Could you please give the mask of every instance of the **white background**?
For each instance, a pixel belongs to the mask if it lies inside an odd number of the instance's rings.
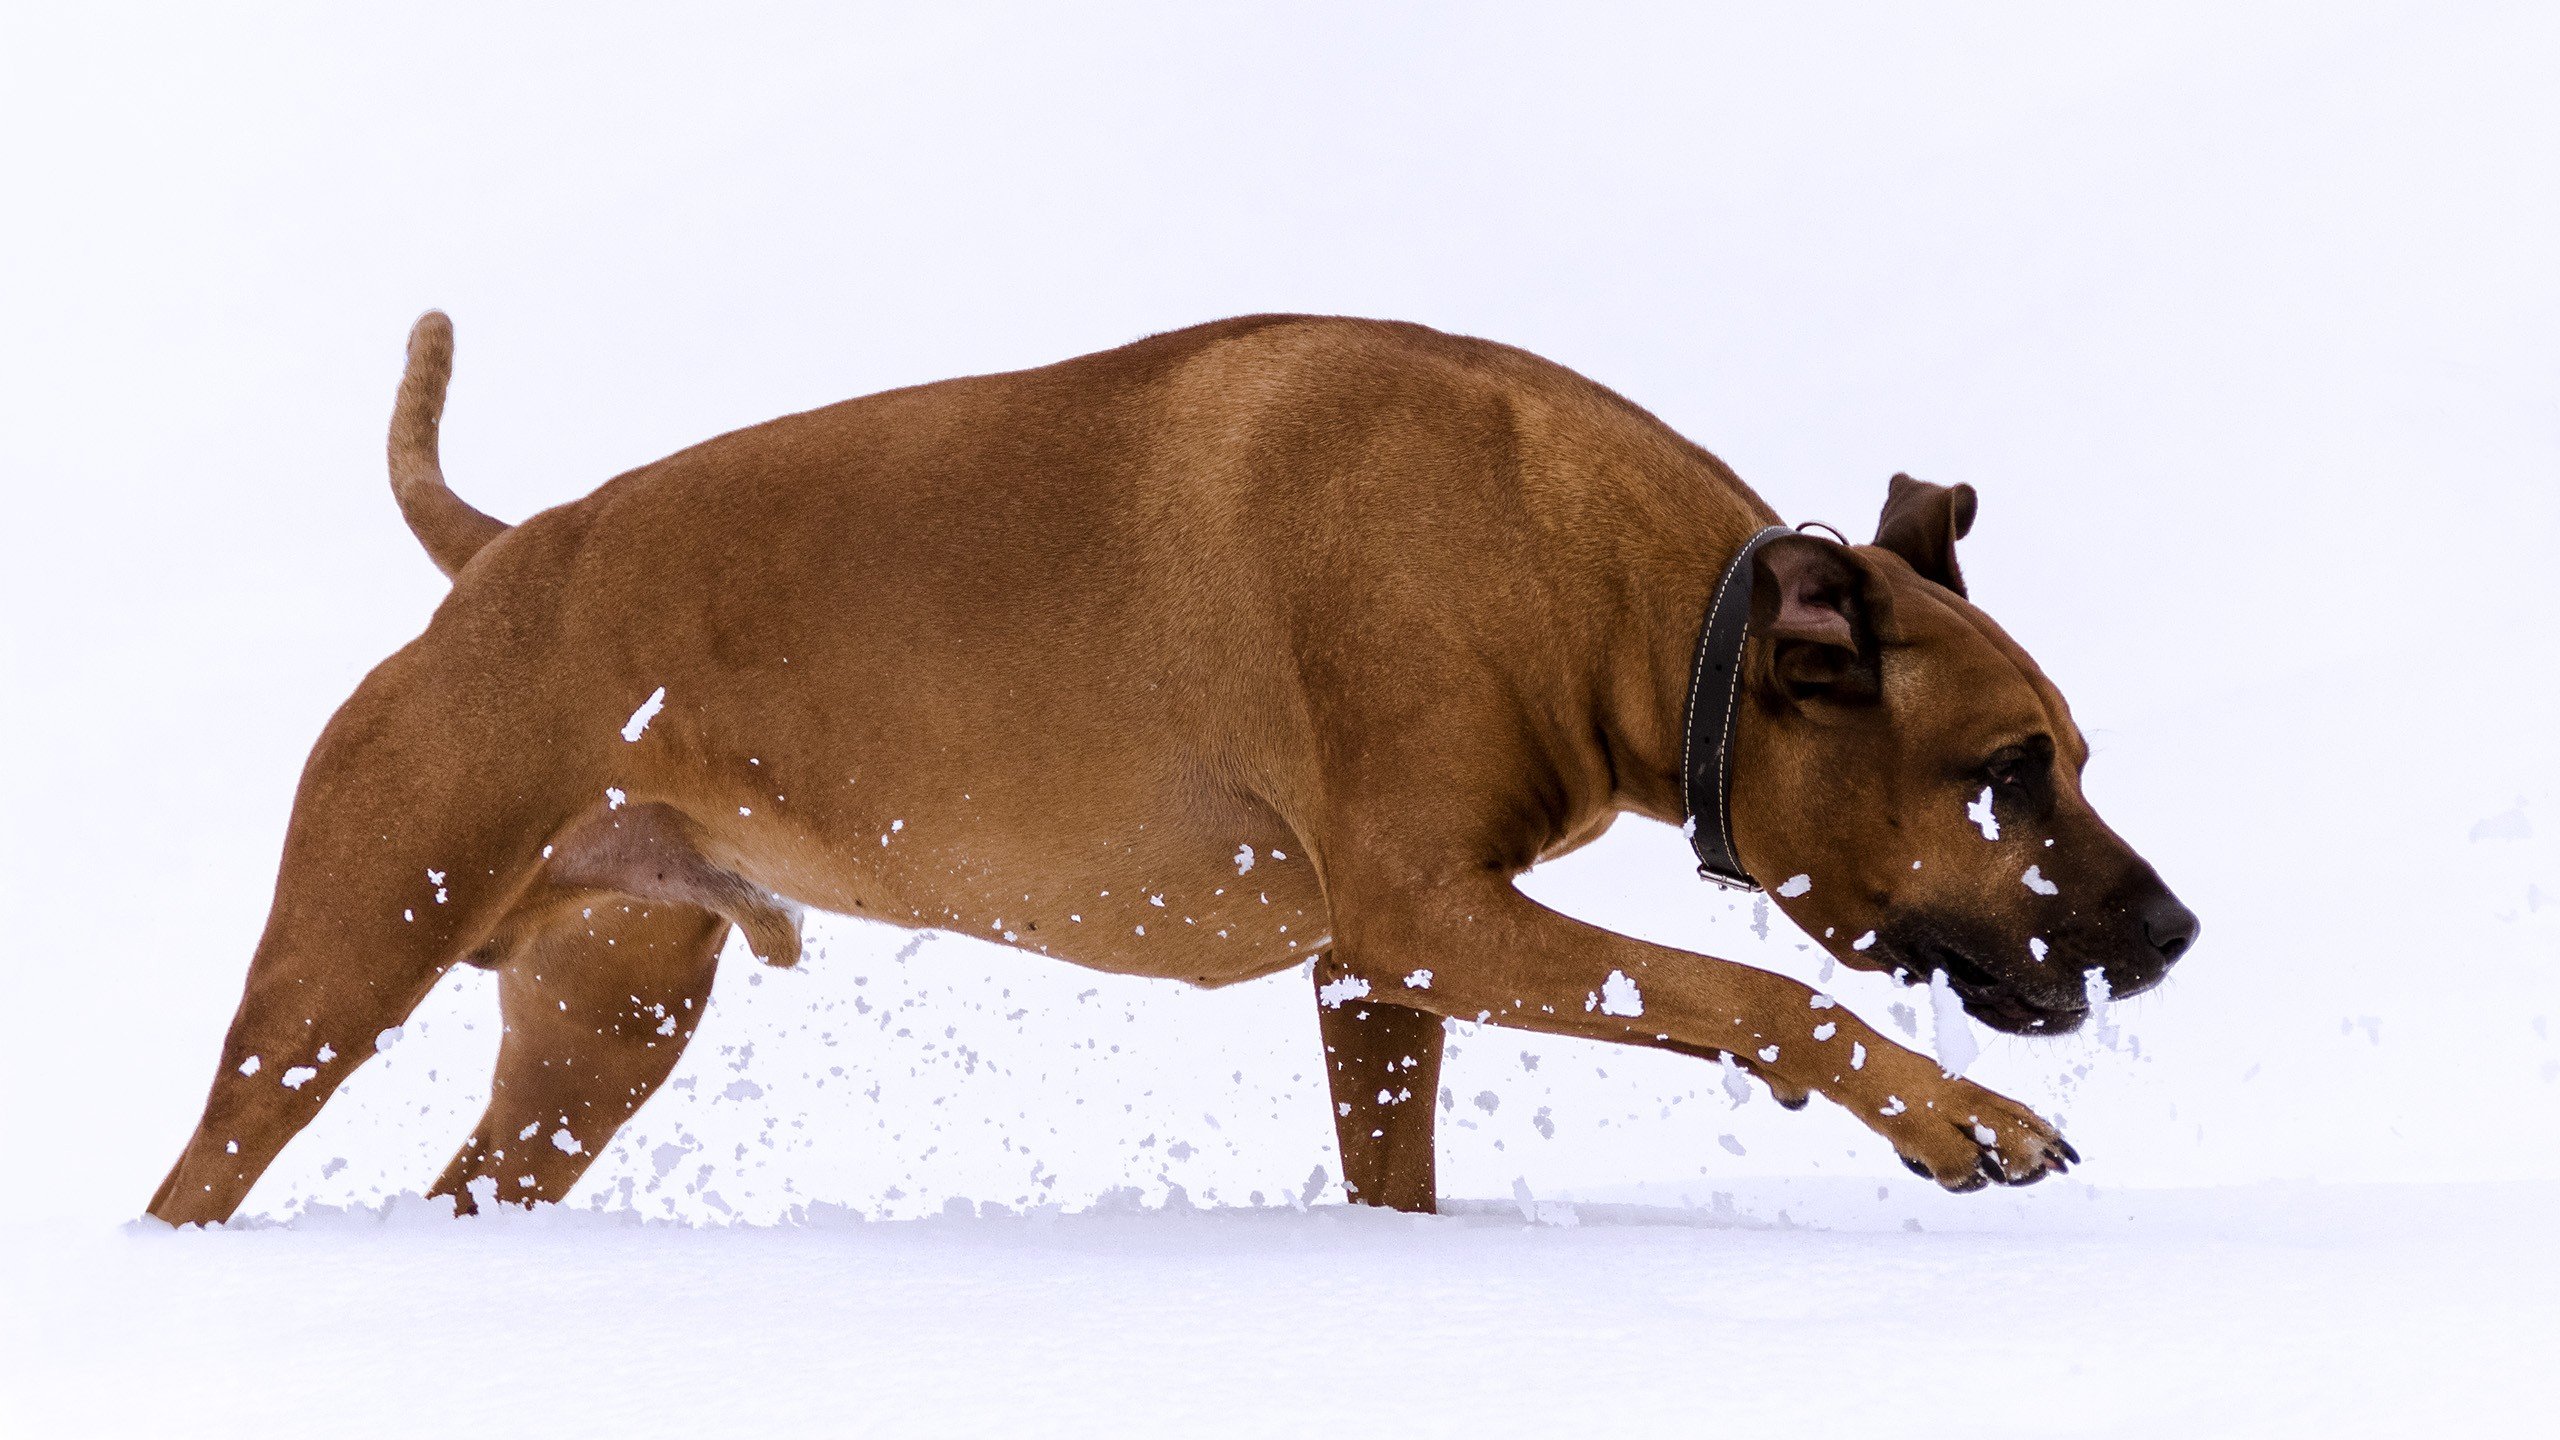
[[[137,1213],[191,1125],[263,914],[295,774],[323,719],[369,666],[419,629],[442,588],[389,501],[380,444],[408,321],[441,305],[460,328],[444,458],[463,495],[512,520],[716,431],[882,387],[1045,362],[1225,314],[1284,309],[1398,317],[1523,345],[1615,387],[1734,464],[1781,512],[1865,534],[1893,470],[1979,487],[1982,517],[1963,557],[1976,594],[2063,684],[2096,748],[2091,791],[2204,919],[2203,943],[2113,1041],[1992,1042],[1974,1074],[2062,1114],[2098,1186],[2560,1177],[2560,586],[2550,560],[2560,518],[2560,25],[2544,7],[1381,7],[636,8],[541,20],[514,6],[17,11],[0,31],[0,618],[7,1020],[0,1088],[13,1175],[0,1214],[116,1221]],[[737,952],[683,1076],[596,1172],[649,1214],[770,1216],[806,1200],[912,1215],[957,1198],[1081,1205],[1117,1186],[1275,1205],[1332,1162],[1304,984],[1294,975],[1218,995],[1090,975],[976,944],[826,922],[801,973],[761,975]],[[1458,1041],[1442,1172],[1451,1193],[1683,1197],[1787,1176],[1849,1177],[1923,1204],[1891,1157],[1841,1112],[1731,1104],[1700,1064],[1488,1031]],[[286,1154],[250,1206],[268,1214],[423,1185],[483,1099],[494,1005],[467,975]],[[1805,974],[1799,937],[1691,880],[1674,834],[1636,821],[1530,887],[1603,924]],[[1844,977],[1842,997],[1879,1024],[1908,993]]]

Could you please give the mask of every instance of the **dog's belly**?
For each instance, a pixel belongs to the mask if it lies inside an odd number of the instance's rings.
[[[993,941],[1099,970],[1220,986],[1274,973],[1321,953],[1332,940],[1328,910],[1312,864],[1277,816],[1256,807],[1174,802],[1117,813],[1081,807],[1073,818],[1091,829],[1066,829],[1066,818],[1013,815],[987,798],[1003,777],[983,773],[947,803],[927,804],[920,792],[944,789],[886,780],[801,802],[780,784],[767,810],[748,802],[691,805],[714,861],[793,901],[820,910]],[[788,760],[763,756],[759,771],[788,774]]]

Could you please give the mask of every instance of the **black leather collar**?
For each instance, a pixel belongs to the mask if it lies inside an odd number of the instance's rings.
[[[1683,799],[1688,818],[1684,828],[1698,859],[1700,877],[1727,888],[1755,891],[1761,888],[1741,866],[1733,841],[1730,820],[1734,730],[1741,678],[1741,658],[1752,608],[1754,555],[1766,543],[1795,532],[1784,526],[1772,526],[1760,531],[1741,548],[1720,577],[1702,624],[1687,705],[1683,751]]]

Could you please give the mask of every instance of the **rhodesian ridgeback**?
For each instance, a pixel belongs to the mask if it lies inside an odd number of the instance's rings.
[[[1897,1044],[1797,980],[1600,930],[1527,899],[1513,881],[1632,813],[1689,829],[1711,873],[1758,886],[1843,966],[1947,984],[1984,1024],[2022,1035],[2072,1030],[2093,1000],[2152,987],[2197,935],[2197,922],[2082,795],[2087,748],[2060,693],[1967,596],[1954,547],[1973,521],[1974,492],[1894,477],[1872,545],[1789,531],[1730,468],[1612,391],[1522,351],[1407,324],[1278,315],[1221,321],[1039,369],[905,388],[771,421],[690,448],[510,527],[450,491],[437,458],[452,329],[432,311],[413,330],[388,446],[401,511],[453,587],[420,636],[375,668],[325,728],[299,782],[272,907],[198,1127],[148,1208],[172,1223],[225,1220],[285,1144],[454,964],[496,971],[505,1025],[491,1102],[434,1192],[556,1202],[684,1053],[732,927],[765,964],[796,963],[802,907],[988,939],[1104,971],[1222,986],[1295,968],[1309,973],[1351,1196],[1409,1211],[1435,1207],[1434,1100],[1446,1021],[1480,1022],[1728,1059],[1793,1107],[1826,1096],[1948,1189],[2031,1182],[2078,1159],[2037,1114]]]

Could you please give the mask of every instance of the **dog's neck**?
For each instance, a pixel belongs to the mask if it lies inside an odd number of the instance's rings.
[[[1631,536],[1624,553],[1624,613],[1634,624],[1608,650],[1600,685],[1600,732],[1610,745],[1616,807],[1677,826],[1684,822],[1683,749],[1691,685],[1702,623],[1723,570],[1751,536],[1775,519],[1744,489],[1737,504],[1699,507],[1692,502],[1655,518],[1659,523]]]

